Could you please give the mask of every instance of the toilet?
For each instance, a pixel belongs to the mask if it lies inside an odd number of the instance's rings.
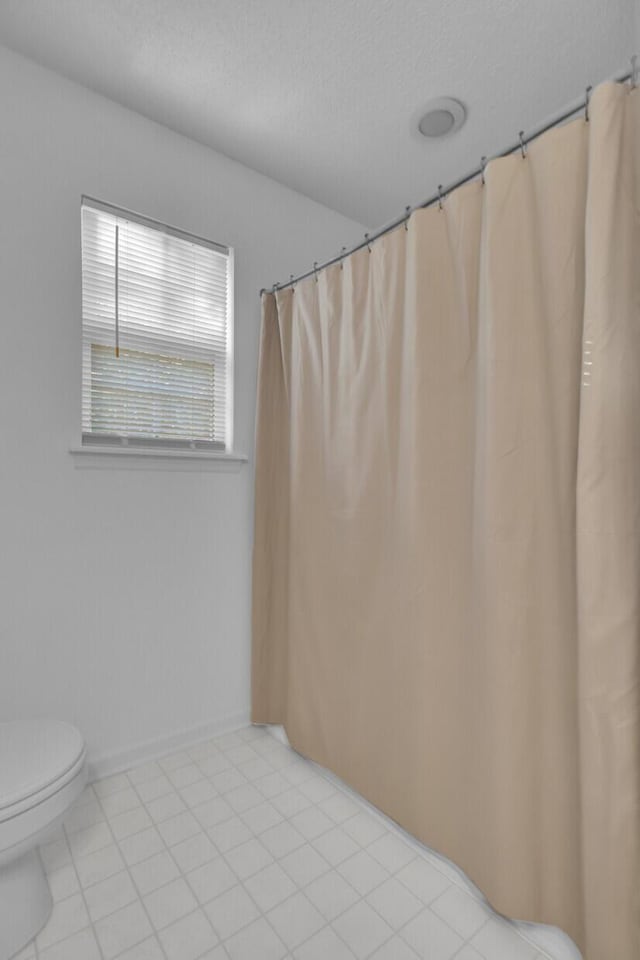
[[[48,919],[52,906],[52,898],[37,847],[47,840],[50,833],[62,820],[71,805],[84,788],[87,777],[85,744],[81,735],[71,724],[53,720],[40,719],[0,723],[0,960],[8,960],[36,935]]]

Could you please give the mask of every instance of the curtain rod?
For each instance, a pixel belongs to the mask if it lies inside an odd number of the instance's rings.
[[[422,202],[412,206],[407,206],[403,214],[374,232],[364,234],[364,239],[349,248],[343,247],[339,254],[321,263],[314,263],[313,268],[295,277],[292,275],[286,283],[274,283],[270,289],[272,293],[289,287],[316,274],[321,270],[340,262],[352,254],[370,245],[374,241],[407,222],[414,211],[426,208],[437,202],[442,208],[442,202],[448,194],[479,176],[484,184],[484,171],[488,162],[511,154],[518,150],[526,157],[526,145],[554,127],[564,123],[581,110],[585,110],[585,120],[588,120],[589,103],[592,87],[588,86],[585,97],[543,125],[536,128],[525,137],[524,131],[520,131],[518,141],[488,158],[483,156],[480,166],[443,188],[440,184],[437,193]],[[630,79],[632,89],[637,86],[639,68],[637,64],[637,56],[631,57],[631,70],[611,78],[613,82],[623,83]],[[260,295],[268,292],[268,288],[261,288]]]

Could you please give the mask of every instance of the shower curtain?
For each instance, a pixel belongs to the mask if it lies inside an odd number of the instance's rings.
[[[571,935],[590,960],[639,960],[640,943],[640,92],[605,83],[592,96],[589,116],[555,128],[520,152],[489,163],[485,183],[471,182],[358,253],[289,289],[264,295],[258,397],[253,605],[253,721],[283,724],[294,748],[330,769],[424,842],[459,865],[498,911],[510,917],[558,925]]]

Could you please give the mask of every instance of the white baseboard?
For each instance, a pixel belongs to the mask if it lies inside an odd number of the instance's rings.
[[[97,780],[125,770],[208,739],[248,726],[250,722],[249,711],[225,717],[171,734],[138,743],[123,749],[89,757],[89,782]]]

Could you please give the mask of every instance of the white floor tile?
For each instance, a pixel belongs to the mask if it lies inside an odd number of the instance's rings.
[[[267,913],[267,919],[281,939],[291,951],[320,930],[325,924],[325,920],[317,909],[303,893],[299,892]]]
[[[119,954],[117,960],[166,960],[166,957],[156,937],[154,936],[146,939],[121,954]]]
[[[339,865],[337,869],[339,874],[345,879],[363,896],[371,892],[375,888],[388,879],[389,873],[365,851],[361,850]]]
[[[372,891],[367,897],[367,901],[383,918],[394,930],[398,930],[423,909],[423,903],[402,884],[392,877]]]
[[[144,905],[155,929],[160,930],[196,909],[198,905],[194,896],[184,879],[179,878],[155,890],[143,898]]]
[[[211,783],[220,794],[223,795],[228,792],[247,783],[247,779],[235,768],[230,768],[216,774],[211,777]]]
[[[257,753],[247,744],[243,744],[226,751],[227,756],[232,762],[236,766],[241,763],[251,761],[257,759]]]
[[[471,940],[471,944],[481,955],[486,960],[534,960],[538,950],[520,937],[516,930],[505,922],[492,917],[485,924],[474,936]]]
[[[301,783],[299,788],[302,793],[309,798],[312,802],[317,803],[333,795],[336,791],[333,785],[327,780],[321,777],[315,775]]]
[[[269,828],[261,834],[260,840],[269,851],[275,859],[279,859],[301,846],[305,843],[305,839],[299,831],[288,821],[283,821]]]
[[[264,919],[260,918],[229,939],[224,946],[231,960],[283,960],[288,950],[273,930]]]
[[[182,872],[186,873],[210,861],[218,856],[218,851],[214,844],[204,832],[199,832],[171,847],[171,854]]]
[[[304,837],[309,840],[313,840],[334,827],[335,823],[328,815],[316,806],[313,805],[291,817],[291,822]]]
[[[431,910],[444,920],[465,940],[470,939],[483,925],[492,913],[489,908],[480,903],[456,885],[451,885],[443,894],[430,904]]]
[[[263,912],[270,910],[279,903],[291,896],[296,890],[296,886],[279,864],[273,863],[246,880],[244,886]]]
[[[305,894],[328,921],[332,921],[358,901],[360,896],[349,883],[333,870],[316,879],[305,888]]]
[[[89,917],[81,894],[76,894],[53,905],[52,911],[48,921],[36,939],[38,950],[43,950],[51,945],[68,937],[89,925]]]
[[[403,928],[401,935],[422,959],[429,960],[450,960],[463,944],[462,939],[446,924],[427,908]]]
[[[218,939],[203,911],[199,909],[159,932],[159,937],[167,956],[168,960],[196,960],[202,956],[204,952],[212,948],[218,943]]]
[[[101,960],[101,954],[92,929],[88,928],[48,948],[40,951],[39,956],[42,960]]]
[[[284,776],[292,786],[298,786],[314,778],[315,774],[311,766],[301,758],[297,758],[281,769]]]
[[[254,782],[254,784],[267,799],[271,799],[289,790],[291,786],[286,779],[279,773],[275,771],[266,775]]]
[[[267,865],[272,862],[272,856],[258,839],[254,838],[239,846],[234,848],[225,854],[226,859],[239,878],[244,881]]]
[[[325,927],[294,951],[295,960],[354,960],[355,956],[352,952],[330,927]]]
[[[174,792],[174,788],[166,775],[161,772],[158,767],[160,775],[152,779],[146,780],[135,785],[136,791],[143,802],[147,803]]]
[[[180,795],[176,791],[168,793],[148,802],[146,805],[147,810],[153,821],[157,824],[186,810],[186,805]]]
[[[202,804],[195,806],[191,811],[203,828],[207,828],[212,827],[231,818],[234,814],[234,810],[230,806],[226,799],[221,797],[217,797]]]
[[[162,775],[162,769],[154,760],[131,769],[127,772],[127,776],[130,782],[135,786],[147,781],[155,779]]]
[[[118,815],[140,807],[141,803],[140,798],[132,786],[114,793],[106,796],[102,798],[101,803],[102,808],[108,819],[112,819]]]
[[[142,806],[118,815],[110,820],[110,825],[114,836],[119,840],[139,832],[151,826],[152,822],[146,810]]]
[[[415,851],[399,837],[391,832],[388,832],[367,846],[368,853],[391,873],[396,872],[411,862],[415,857]]]
[[[247,783],[228,792],[224,797],[238,815],[263,801],[263,796],[253,784]]]
[[[469,944],[465,944],[459,952],[455,955],[454,960],[483,960],[482,956]],[[540,954],[539,960],[549,960],[541,955]],[[538,960],[537,956],[533,960]]]
[[[168,778],[176,789],[180,789],[203,779],[203,775],[199,767],[192,762],[167,773]]]
[[[164,849],[164,844],[162,839],[156,828],[152,827],[132,836],[119,841],[119,847],[126,862],[130,866],[142,861],[159,852]]]
[[[310,844],[306,844],[280,860],[280,864],[285,871],[298,886],[303,887],[331,869],[329,864]]]
[[[137,900],[138,895],[128,872],[123,871],[86,889],[84,893],[86,903],[91,919],[94,923],[121,908]]]
[[[375,817],[365,811],[361,811],[351,818],[342,823],[342,827],[349,836],[362,846],[364,847],[371,843],[383,835],[386,831],[385,826]]]
[[[229,769],[233,766],[230,760],[223,754],[217,753],[198,762],[198,765],[205,775],[210,777],[226,769]]]
[[[253,834],[247,825],[238,816],[234,816],[207,829],[207,834],[220,852],[225,853],[228,851],[252,838]]]
[[[217,791],[209,780],[203,779],[196,782],[180,788],[179,792],[186,805],[191,808],[213,799],[217,796]]]
[[[241,885],[236,885],[218,897],[206,904],[204,908],[213,928],[220,939],[224,941],[259,917],[259,911],[253,900]]]
[[[318,802],[318,808],[326,814],[336,823],[342,823],[359,812],[359,805],[348,796],[338,791],[327,798]]]
[[[419,856],[397,873],[397,879],[406,886],[426,904],[430,903],[450,886],[449,880],[445,877],[429,863]]]
[[[311,842],[314,847],[332,866],[336,866],[355,854],[359,852],[359,848],[355,841],[344,832],[341,827],[336,826]]]
[[[274,805],[266,800],[242,814],[241,818],[244,822],[254,834],[258,835],[279,823],[283,821],[283,815],[278,811]]]
[[[261,757],[257,756],[238,765],[238,769],[247,780],[254,781],[267,775],[272,772],[272,768],[266,760]]]
[[[136,902],[99,921],[95,925],[95,931],[101,948],[106,960],[111,960],[122,952],[146,939],[153,932],[147,916],[140,902]]]
[[[219,857],[187,874],[187,881],[200,903],[205,904],[237,884],[237,878],[231,869],[222,857]]]
[[[142,896],[150,893],[169,882],[179,877],[179,870],[171,855],[168,851],[164,850],[131,867],[130,871],[137,888]]]
[[[185,811],[167,819],[158,824],[157,828],[166,845],[170,847],[201,832],[201,826],[190,811],[186,810]]]
[[[159,764],[166,773],[168,773],[188,764],[191,762],[191,758],[186,751],[178,751],[158,760]]]
[[[339,936],[343,939],[358,958],[365,958],[392,936],[393,931],[379,915],[365,902],[361,901],[341,915],[332,925]]]
[[[289,818],[302,811],[311,807],[313,801],[299,790],[288,785],[284,792],[274,796],[272,800],[273,804],[283,816]]]
[[[230,960],[229,955],[223,945],[220,945],[211,951],[207,951],[199,960]]]
[[[415,952],[401,937],[396,935],[389,940],[373,953],[370,960],[418,960],[418,956]]]
[[[111,843],[110,845],[85,856],[78,858],[75,862],[75,866],[80,883],[83,887],[87,887],[102,880],[106,879],[124,869],[125,863],[119,849],[115,844]]]

